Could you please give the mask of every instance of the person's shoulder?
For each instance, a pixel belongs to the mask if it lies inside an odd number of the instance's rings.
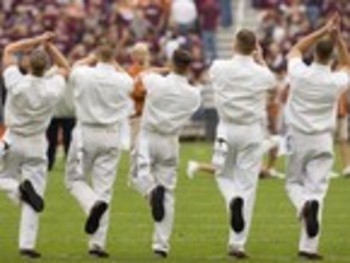
[[[96,68],[94,67],[83,65],[85,66],[77,66],[73,67],[71,74],[74,75],[82,75],[84,74],[89,75],[95,72],[96,70]]]
[[[216,59],[218,60],[214,60],[211,65],[210,68],[211,71],[216,71],[222,69],[229,68],[232,63],[232,59]]]
[[[232,63],[232,59],[217,59],[212,62],[212,66],[227,66],[231,61]]]
[[[25,75],[21,73],[21,72],[18,66],[16,65],[11,65],[4,69],[3,74],[4,77],[7,78],[17,78],[24,77]]]
[[[61,86],[65,84],[65,79],[62,75],[58,74],[56,74],[52,75],[53,76],[43,78],[43,82],[44,81],[48,83],[50,83],[50,85],[57,85]]]

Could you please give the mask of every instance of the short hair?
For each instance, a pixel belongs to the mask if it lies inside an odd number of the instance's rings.
[[[115,51],[114,47],[110,44],[101,44],[98,49],[98,55],[99,59],[103,62],[108,62],[112,61],[115,57]]]
[[[255,33],[252,31],[247,29],[243,29],[239,31],[236,36],[236,47],[238,50],[240,52],[245,55],[249,55],[256,49],[256,45],[257,39]]]
[[[35,49],[37,50],[32,51],[29,58],[29,64],[31,69],[31,73],[35,76],[42,77],[44,74],[46,69],[47,69],[49,62],[49,58],[46,52],[45,51],[40,49]]]
[[[180,74],[185,74],[188,69],[190,66],[193,60],[191,54],[186,50],[180,48],[180,49],[175,50],[172,57],[172,62],[175,68],[175,71]]]
[[[334,41],[333,41],[329,38],[324,38],[326,39],[322,39],[317,42],[315,47],[315,51],[317,58],[318,59],[322,62],[330,62],[328,61],[332,58],[334,50]]]

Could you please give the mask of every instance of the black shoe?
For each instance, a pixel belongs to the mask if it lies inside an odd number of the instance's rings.
[[[245,252],[237,250],[231,250],[233,251],[229,251],[228,255],[231,257],[238,259],[247,259],[248,257],[248,256]]]
[[[318,216],[319,205],[318,201],[313,200],[311,201],[307,201],[304,205],[302,213],[302,215],[305,221],[306,231],[309,238],[312,238],[316,237],[319,231],[319,227]]]
[[[167,258],[167,252],[159,250],[155,250],[154,253],[154,255],[158,258]]]
[[[44,209],[44,202],[42,198],[35,190],[32,184],[29,180],[25,180],[20,184],[19,188],[20,196],[22,201],[28,204],[38,213],[42,212]]]
[[[38,252],[34,250],[28,249],[20,249],[19,254],[20,252],[20,255],[24,257],[33,259],[38,258],[42,257],[40,256],[42,255]]]
[[[316,253],[310,253],[302,251],[301,250],[298,254],[298,257],[302,259],[315,261],[319,260],[323,260],[323,257],[320,255]]]
[[[92,208],[86,222],[85,227],[85,232],[88,234],[94,234],[97,230],[99,228],[100,220],[101,218],[108,208],[108,204],[106,202],[102,201],[97,201]]]
[[[163,219],[165,215],[164,200],[165,192],[165,190],[164,186],[160,185],[151,191],[150,202],[152,210],[152,214],[153,218],[156,222],[161,222]]]
[[[88,254],[93,257],[100,258],[109,258],[109,253],[102,249],[98,248],[94,248],[94,249],[89,250]]]
[[[238,197],[232,200],[230,204],[230,210],[231,216],[230,223],[233,230],[237,233],[239,233],[243,231],[245,224],[243,216],[243,208],[244,202],[242,198]]]

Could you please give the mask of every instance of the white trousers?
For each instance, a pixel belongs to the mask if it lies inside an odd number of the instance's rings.
[[[311,200],[316,200],[320,203],[319,215],[319,219],[321,223],[323,203],[329,184],[328,179],[328,175],[332,168],[333,164],[333,137],[331,133],[326,133],[315,135],[307,135],[291,129],[287,138],[290,153],[287,157],[287,168],[286,189],[289,197],[296,209],[299,219],[305,202]],[[317,252],[319,242],[320,234],[313,238],[309,238],[306,233],[305,224],[302,222],[299,246],[299,250],[313,253]]]
[[[47,161],[46,155],[47,145],[45,134],[36,135],[36,136],[25,137],[12,133],[9,130],[3,139],[10,142],[10,148],[6,151],[2,157],[2,166],[0,174],[0,190],[5,191],[11,200],[16,204],[20,204],[22,209],[19,230],[19,249],[35,249],[39,226],[39,214],[32,209],[32,207],[25,203],[21,203],[20,200],[19,186],[21,182],[26,179],[30,181],[37,193],[43,197],[46,185]]]
[[[76,199],[87,216],[94,205],[97,201],[105,201],[110,205],[113,193],[113,187],[116,176],[116,171],[120,156],[119,145],[119,139],[118,128],[89,127],[77,125],[73,133],[73,137],[68,156],[66,166],[66,184],[69,191]],[[97,232],[89,237],[89,249],[97,247],[104,249],[106,245],[107,233],[109,225],[109,208],[102,217]]]
[[[216,178],[218,186],[225,200],[228,213],[230,202],[235,198],[241,197],[244,201],[243,210],[243,214],[245,222],[244,230],[239,233],[235,233],[230,227],[229,241],[228,245],[230,249],[244,251],[250,228],[256,193],[259,171],[261,167],[261,163],[263,152],[262,147],[263,135],[264,133],[261,125],[243,126],[225,123],[221,122],[218,127],[213,159],[213,164],[216,171]]]
[[[175,200],[174,193],[176,185],[176,181],[179,145],[177,136],[165,136],[155,133],[141,131],[137,141],[136,148],[133,153],[132,176],[133,176],[132,181],[133,185],[143,196],[148,197],[150,193],[156,186],[161,185],[166,188],[164,205],[165,209],[165,218],[160,222],[154,222],[154,228],[152,249],[168,252],[170,248],[169,240],[171,236],[173,225]]]

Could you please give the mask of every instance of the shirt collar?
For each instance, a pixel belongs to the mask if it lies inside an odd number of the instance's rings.
[[[316,62],[313,62],[311,65],[311,67],[319,70],[326,71],[330,72],[331,70],[331,69],[330,65],[321,64]]]
[[[168,75],[173,78],[174,78],[179,81],[188,83],[188,80],[186,76],[180,75],[176,73],[173,72]]]
[[[113,69],[114,71],[114,67],[113,65],[108,63],[98,62],[96,66],[96,68],[101,69]]]
[[[234,60],[246,61],[250,62],[254,62],[254,61],[253,57],[249,55],[235,54],[233,57]]]

